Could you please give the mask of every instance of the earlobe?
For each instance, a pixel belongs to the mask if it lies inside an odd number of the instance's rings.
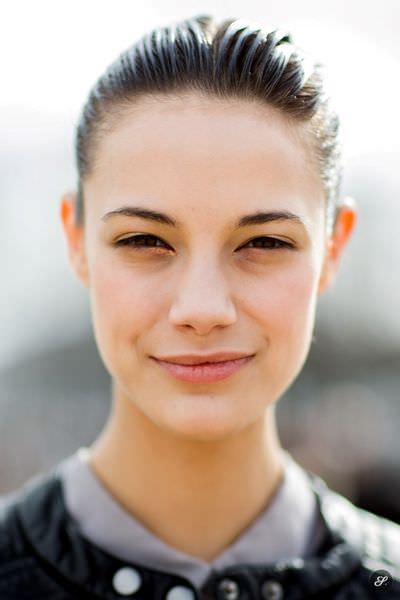
[[[338,208],[338,212],[332,234],[327,241],[324,261],[321,270],[318,288],[318,294],[323,293],[332,283],[338,271],[343,252],[354,230],[357,218],[357,214],[355,202],[352,198],[346,198],[342,205]]]
[[[75,220],[77,196],[75,192],[68,192],[61,198],[60,211],[60,216],[67,244],[69,260],[72,267],[75,273],[85,286],[88,287],[89,283],[86,254],[84,241],[84,228],[82,224],[78,224]]]

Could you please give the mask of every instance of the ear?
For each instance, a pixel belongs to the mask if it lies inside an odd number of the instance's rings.
[[[77,196],[76,192],[67,192],[62,197],[60,207],[60,216],[67,244],[69,260],[72,267],[75,273],[85,286],[89,288],[89,281],[85,245],[84,228],[83,224],[76,223],[77,201]]]
[[[344,200],[343,204],[339,206],[333,230],[327,241],[325,258],[322,266],[318,288],[318,294],[323,293],[333,282],[338,271],[343,252],[355,227],[357,216],[357,212],[355,203],[353,199],[348,197]]]

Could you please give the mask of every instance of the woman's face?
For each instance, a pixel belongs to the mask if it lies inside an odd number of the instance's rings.
[[[263,416],[266,407],[275,402],[294,380],[305,360],[311,342],[317,296],[323,288],[323,265],[326,247],[323,193],[304,124],[290,124],[272,109],[242,101],[214,100],[192,94],[182,98],[142,99],[102,139],[97,150],[95,168],[85,183],[85,224],[80,244],[72,251],[77,272],[89,288],[95,334],[101,356],[114,381],[117,398],[121,394],[158,426],[191,439],[217,439],[239,430]],[[199,382],[179,380],[150,357],[235,351],[255,357],[233,374],[217,381]],[[169,223],[134,215],[138,208],[168,216]],[[266,220],[237,226],[242,218],[266,212]]]

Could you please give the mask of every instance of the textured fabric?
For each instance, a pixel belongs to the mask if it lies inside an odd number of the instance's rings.
[[[190,580],[196,588],[201,586],[213,570],[245,563],[257,564],[312,555],[321,541],[325,530],[322,518],[318,510],[316,500],[305,473],[289,454],[283,450],[284,477],[265,510],[235,541],[210,563],[188,555],[166,544],[147,529],[115,500],[97,478],[87,462],[87,449],[82,448],[60,465],[60,469],[67,508],[78,524],[83,536],[101,548],[124,560],[141,564],[178,574]]]

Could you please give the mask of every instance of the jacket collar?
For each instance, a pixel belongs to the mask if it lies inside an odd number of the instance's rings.
[[[76,593],[83,590],[100,598],[111,600],[121,598],[112,585],[112,581],[116,572],[127,566],[139,571],[143,584],[143,596],[139,591],[134,597],[138,599],[165,597],[160,595],[160,590],[181,585],[194,591],[190,582],[179,576],[135,564],[126,563],[102,550],[82,537],[77,524],[67,511],[64,501],[61,481],[57,471],[53,470],[46,476],[40,475],[25,486],[25,491],[16,506],[25,537],[36,555],[65,587]],[[223,578],[239,578],[243,588],[249,588],[249,597],[257,597],[251,591],[262,586],[263,582],[270,580],[278,582],[287,592],[291,589],[291,598],[304,598],[346,581],[361,564],[363,545],[356,507],[343,497],[329,489],[324,481],[314,474],[307,472],[320,510],[327,529],[326,541],[318,554],[310,558],[276,562],[263,565],[241,565],[214,571],[202,588],[202,598],[219,597],[214,591]]]

